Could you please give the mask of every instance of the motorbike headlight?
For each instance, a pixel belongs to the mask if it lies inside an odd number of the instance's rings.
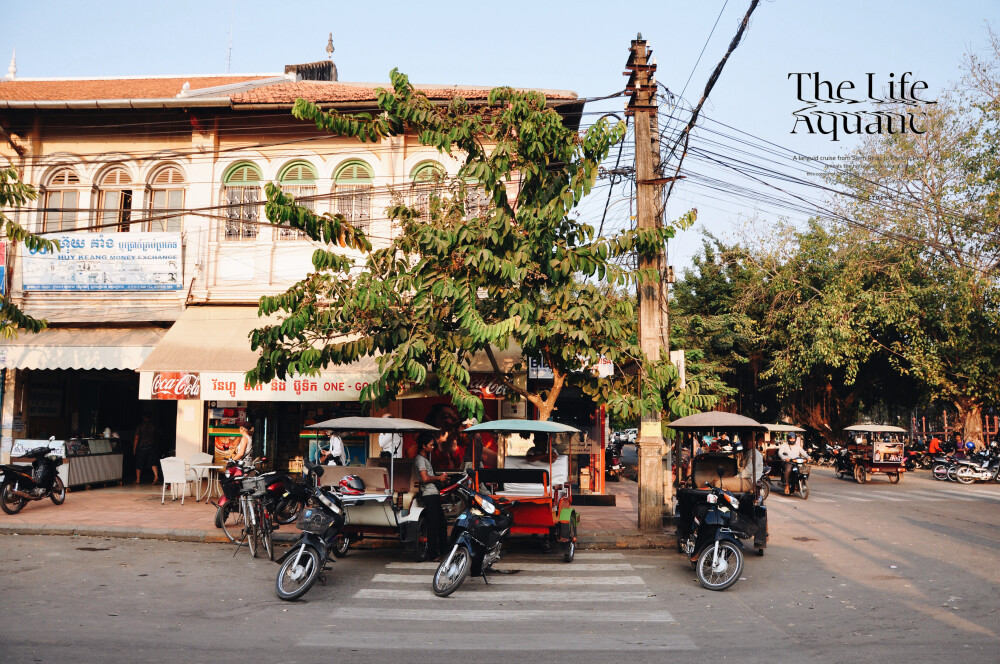
[[[731,495],[727,495],[727,499],[734,509],[738,509],[739,507],[739,501],[736,497]]]
[[[492,502],[476,494],[475,499],[476,504],[487,514],[493,515],[496,511],[496,508]]]

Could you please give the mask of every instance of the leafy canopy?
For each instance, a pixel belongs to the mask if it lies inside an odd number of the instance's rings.
[[[503,88],[491,90],[486,104],[474,105],[459,97],[444,105],[435,104],[394,69],[391,90],[377,90],[378,114],[340,115],[299,98],[292,114],[335,134],[371,143],[410,132],[423,144],[464,160],[456,176],[436,187],[426,211],[395,203],[386,212],[398,235],[385,246],[374,248],[367,237],[338,214],[317,216],[273,185],[267,185],[267,217],[272,223],[292,226],[328,246],[313,253],[313,272],[282,295],[260,298],[260,315],[277,315],[283,322],[262,327],[251,334],[252,348],[262,351],[256,367],[246,375],[251,383],[348,363],[377,354],[381,378],[364,389],[361,400],[384,404],[409,387],[428,384],[447,396],[466,414],[482,416],[482,404],[469,390],[469,365],[477,351],[486,354],[498,379],[548,417],[563,386],[577,385],[619,414],[637,417],[640,409],[671,407],[682,412],[700,404],[696,384],[680,391],[675,368],[662,357],[645,362],[636,342],[634,300],[619,293],[638,279],[657,279],[654,271],[635,272],[614,262],[628,253],[659,251],[674,229],[634,230],[603,238],[570,215],[574,208],[593,187],[599,164],[626,131],[603,118],[581,134],[568,127],[540,93]],[[520,347],[523,357],[545,362],[553,371],[552,388],[532,393],[514,379],[524,366],[501,367],[495,351]],[[592,370],[603,356],[615,364],[615,377],[598,380]],[[637,398],[637,382],[645,382],[645,400]]]

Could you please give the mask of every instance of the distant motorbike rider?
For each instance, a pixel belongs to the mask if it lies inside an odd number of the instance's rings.
[[[810,458],[801,445],[795,433],[790,433],[787,440],[782,442],[779,446],[778,451],[778,456],[784,463],[783,469],[784,491],[784,495],[791,495],[789,484],[791,470],[793,466],[792,460],[801,457],[809,460]]]

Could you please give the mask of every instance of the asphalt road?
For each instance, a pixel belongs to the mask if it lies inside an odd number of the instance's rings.
[[[812,493],[808,501],[771,494],[771,538],[764,557],[748,556],[742,581],[720,594],[702,589],[684,558],[673,551],[581,551],[572,565],[525,546],[514,547],[489,585],[471,579],[450,598],[435,598],[429,588],[433,566],[411,564],[398,551],[353,551],[326,573],[326,585],[317,585],[299,602],[283,603],[273,593],[276,565],[223,545],[59,537],[5,537],[0,542],[4,571],[0,579],[0,658],[5,662],[207,661],[241,659],[272,662],[419,662],[453,660],[559,662],[654,662],[699,660],[753,662],[996,662],[1000,636],[1000,485],[962,486],[907,474],[898,486],[878,477],[864,487],[820,469],[813,472]]]

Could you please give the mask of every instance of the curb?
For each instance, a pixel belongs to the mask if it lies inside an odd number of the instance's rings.
[[[143,528],[124,526],[79,526],[59,524],[30,524],[0,525],[0,535],[34,535],[102,537],[125,539],[140,539],[208,543],[230,543],[222,533],[195,529],[177,529]],[[676,540],[670,535],[647,535],[636,533],[618,533],[610,531],[581,532],[578,538],[578,549],[662,549],[675,547]],[[298,538],[298,532],[278,532],[273,535],[276,542],[291,542]],[[384,548],[378,545],[358,548]]]

